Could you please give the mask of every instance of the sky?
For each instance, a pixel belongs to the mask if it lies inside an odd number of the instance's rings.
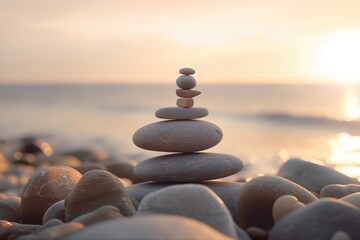
[[[288,84],[305,83],[339,83],[360,84],[360,0],[354,0],[226,0],[207,0],[175,1],[161,0],[104,0],[100,1],[86,0],[0,0],[0,83],[133,83],[137,84],[150,83],[170,83],[179,75],[178,70],[182,67],[193,67],[196,71],[195,79],[205,83],[284,83]]]

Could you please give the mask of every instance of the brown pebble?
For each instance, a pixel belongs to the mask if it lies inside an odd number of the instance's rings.
[[[250,236],[252,240],[265,240],[267,239],[269,234],[268,233],[266,230],[256,227],[250,227],[246,229],[247,234]]]
[[[110,205],[119,208],[122,215],[129,216],[135,214],[136,210],[130,198],[126,192],[123,185],[119,179],[119,178],[107,171],[101,170],[91,170],[83,175],[74,189],[65,200],[65,220],[68,222],[77,217],[83,214],[93,211],[98,208],[105,205]]]
[[[188,98],[192,98],[201,94],[201,92],[196,90],[189,90],[181,89],[177,89],[176,91],[176,95],[179,97]]]
[[[2,220],[6,220],[11,222],[15,222],[19,223],[21,219],[20,211],[15,207],[14,207],[8,203],[3,200],[1,201],[0,202],[0,219]]]
[[[79,231],[83,229],[84,227],[85,226],[80,223],[74,222],[69,222],[71,223],[61,224],[51,227],[47,228],[36,235],[40,239],[56,239],[65,237],[65,236]]]
[[[79,172],[72,168],[64,166],[56,166],[41,170],[33,175],[25,187],[21,195],[21,213],[23,222],[26,223],[41,224],[45,211],[54,203],[64,199],[72,191],[82,175]]]
[[[179,107],[188,108],[193,107],[194,103],[194,100],[191,98],[180,98],[178,99],[177,100],[177,106]]]

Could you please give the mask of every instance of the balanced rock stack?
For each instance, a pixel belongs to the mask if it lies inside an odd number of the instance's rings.
[[[190,68],[183,68],[179,71],[182,75],[176,79],[176,83],[179,88],[175,91],[178,97],[177,102],[177,107],[170,107],[162,108],[156,111],[156,117],[168,120],[152,123],[141,128],[134,133],[133,140],[134,144],[139,147],[146,150],[178,153],[155,157],[142,161],[135,167],[134,172],[139,178],[145,181],[168,182],[198,182],[225,177],[236,173],[242,169],[242,162],[237,157],[225,154],[199,152],[210,148],[218,144],[221,140],[223,135],[221,129],[213,123],[201,120],[194,120],[207,116],[209,111],[205,108],[193,107],[194,103],[193,97],[198,96],[201,92],[192,89],[196,86],[196,80],[192,75],[196,72]]]

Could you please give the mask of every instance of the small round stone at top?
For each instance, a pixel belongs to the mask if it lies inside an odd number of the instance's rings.
[[[182,75],[177,78],[176,83],[179,88],[188,90],[194,88],[196,85],[196,81],[194,77],[187,75]]]
[[[195,70],[191,68],[183,68],[179,70],[179,72],[180,74],[189,75],[195,74]]]

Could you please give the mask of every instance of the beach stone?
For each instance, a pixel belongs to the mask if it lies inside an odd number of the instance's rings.
[[[179,185],[170,186],[149,194],[143,199],[138,208],[137,214],[163,214],[178,215],[192,218],[203,222],[207,224],[228,236],[236,239],[236,233],[232,219],[230,214],[219,197],[207,187],[197,184],[185,184]]]
[[[138,162],[134,160],[128,160],[130,161],[126,161],[120,162],[122,161],[114,162],[116,161],[112,162],[106,163],[106,166],[109,172],[120,178],[124,178],[128,179],[133,183],[138,183],[143,181],[134,174],[134,169]]]
[[[209,188],[217,194],[223,201],[230,212],[232,216],[234,221],[237,222],[236,211],[236,203],[237,197],[239,190],[245,183],[232,182],[217,180],[207,181],[197,183]],[[134,184],[126,188],[126,191],[134,198],[140,203],[144,197],[150,193],[151,193],[166,187],[174,185],[170,183],[146,182],[144,183]]]
[[[187,90],[194,88],[196,85],[196,81],[194,77],[187,75],[182,75],[177,78],[176,83],[179,88]]]
[[[195,74],[195,70],[191,68],[181,68],[179,71],[180,74],[188,75],[192,75]]]
[[[177,106],[180,107],[185,108],[189,108],[193,107],[194,103],[194,100],[191,98],[178,98],[177,101]]]
[[[86,148],[79,148],[81,149],[77,149],[69,151],[64,152],[60,155],[71,156],[73,156],[79,159],[80,161],[85,162],[102,162],[108,159],[108,155],[105,151],[100,149]]]
[[[66,166],[75,168],[75,167],[79,166],[81,162],[80,161],[79,159],[73,156],[53,155],[49,156],[37,156],[34,165],[37,166]]]
[[[283,195],[293,195],[301,202],[305,204],[317,200],[317,198],[309,191],[299,185],[281,177],[273,176],[261,176],[253,179],[242,186],[238,194],[237,206],[236,207],[239,226],[245,229],[252,227],[258,227],[266,230],[270,230],[274,223],[272,215],[272,209],[276,200]]]
[[[286,240],[290,239],[294,240],[307,239],[330,239],[337,231],[342,231],[348,235],[352,239],[360,239],[360,210],[352,205],[345,202],[332,199],[324,199],[310,203],[305,207],[290,213],[276,223],[270,232],[269,240]]]
[[[156,111],[155,116],[158,118],[176,120],[189,120],[193,119],[202,118],[208,115],[209,111],[205,108],[192,107],[192,108],[172,107],[165,107],[167,108],[162,108]]]
[[[265,230],[257,227],[250,227],[246,229],[246,233],[250,236],[252,240],[267,240],[269,235],[268,231]]]
[[[21,215],[19,209],[18,209],[5,201],[6,200],[2,200],[1,202],[0,200],[0,219],[2,220],[6,220],[11,222],[15,222],[19,223],[21,219]]]
[[[273,219],[275,223],[281,219],[283,217],[289,213],[300,208],[304,207],[306,206],[295,197],[291,195],[283,195],[276,200],[273,206]]]
[[[345,185],[335,184],[330,184],[321,189],[320,194],[320,198],[329,197],[337,198],[338,199],[354,193],[360,192],[360,184],[349,184]]]
[[[67,240],[85,239],[92,240],[96,240],[100,239],[105,240],[113,240],[115,235],[118,240],[127,240],[131,239],[135,240],[139,239],[146,240],[155,239],[153,238],[160,239],[182,240],[186,239],[199,240],[207,239],[208,240],[229,240],[231,239],[207,225],[197,220],[180,216],[162,215],[148,215],[144,216],[138,216],[130,218],[125,218],[107,221],[90,226],[79,232],[66,237]]]
[[[34,233],[35,235],[40,232],[50,227],[51,227],[59,225],[64,224],[64,222],[58,219],[54,218],[52,219],[51,219],[45,223],[35,231],[34,231],[33,235]]]
[[[96,162],[83,162],[78,166],[74,168],[82,174],[83,174],[91,170],[107,170],[107,169],[102,163]]]
[[[178,89],[176,90],[176,94],[178,97],[187,98],[192,98],[197,96],[201,94],[201,92],[196,90],[188,90],[182,89]]]
[[[61,200],[57,202],[56,202],[47,209],[43,216],[42,223],[44,224],[50,220],[53,219],[58,219],[62,221],[63,222],[65,222],[65,200]]]
[[[72,222],[78,222],[86,226],[87,226],[100,222],[104,221],[118,218],[122,217],[122,215],[117,207],[112,206],[108,205],[104,205],[106,206],[102,206],[97,209],[93,211],[79,216],[73,219]]]
[[[110,205],[119,208],[122,215],[126,216],[130,216],[134,214],[136,210],[130,198],[126,192],[122,183],[116,176],[107,171],[101,170],[91,170],[83,175],[74,189],[68,196],[65,201],[65,220],[68,222],[81,215],[95,210],[100,207],[106,205]]]
[[[346,196],[340,199],[341,200],[345,201],[352,204],[357,207],[360,208],[360,192],[356,193],[354,193]]]
[[[342,231],[340,231],[336,232],[332,237],[331,240],[352,240],[349,236],[349,235]]]
[[[47,228],[37,234],[37,237],[40,239],[54,239],[63,238],[69,235],[77,232],[83,229],[84,227],[85,226],[80,223],[76,222],[69,222],[71,223],[67,223],[54,226]]]
[[[0,239],[8,239],[10,240],[19,238],[21,236],[30,234],[34,233],[37,229],[41,227],[41,225],[23,224],[16,223],[10,222],[4,220],[0,220],[0,226],[1,224],[0,231]]]
[[[134,170],[135,175],[145,181],[170,182],[197,182],[225,177],[236,173],[241,170],[243,165],[241,160],[237,157],[225,154],[211,153],[186,153],[182,154],[176,154],[164,155],[148,159],[138,163]]]
[[[42,223],[43,215],[50,206],[55,203],[66,198],[70,194],[81,177],[79,172],[72,168],[64,166],[54,166],[42,170],[34,174],[26,185],[21,195],[21,209],[22,221],[25,223],[40,224]]]
[[[6,172],[9,168],[10,167],[8,159],[6,158],[4,154],[0,152],[0,173],[2,173]]]
[[[358,183],[358,181],[330,168],[296,158],[291,158],[286,162],[282,165],[277,175],[292,181],[296,183],[313,192],[320,193],[321,189],[326,186],[330,184],[353,184]]]
[[[192,152],[206,150],[218,144],[221,140],[223,135],[221,129],[216,125],[206,121],[198,120],[171,120],[167,121],[156,122],[145,126],[139,129],[133,134],[133,143],[140,148],[153,151],[174,152]]]

